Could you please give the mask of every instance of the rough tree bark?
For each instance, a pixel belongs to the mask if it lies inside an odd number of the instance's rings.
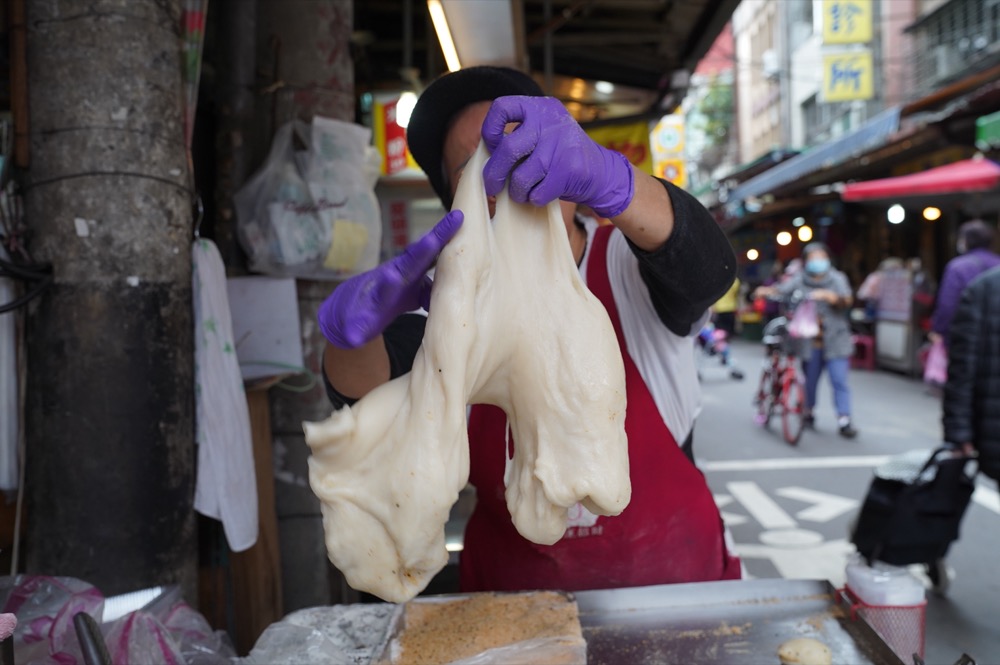
[[[191,198],[183,134],[183,99],[179,0],[27,0],[27,14],[32,163],[25,175],[25,209],[35,257],[53,263],[55,282],[31,310],[28,321],[27,516],[26,571],[73,576],[90,582],[109,595],[157,584],[181,583],[188,601],[195,601],[196,542],[192,504],[194,471],[192,302],[190,248],[192,232]]]

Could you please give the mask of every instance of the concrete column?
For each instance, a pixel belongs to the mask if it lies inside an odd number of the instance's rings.
[[[28,319],[27,476],[26,572],[78,577],[92,583],[108,596],[157,584],[180,583],[189,602],[195,602],[196,558],[195,520],[192,507],[194,466],[192,295],[190,251],[192,224],[188,169],[183,136],[183,99],[179,0],[27,0],[27,16],[32,162],[24,175],[26,216],[34,258],[54,264],[54,283],[30,310]]]

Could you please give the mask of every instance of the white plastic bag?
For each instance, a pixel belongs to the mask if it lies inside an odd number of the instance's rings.
[[[337,280],[371,269],[378,263],[381,244],[381,213],[374,190],[378,169],[378,153],[370,145],[370,130],[362,126],[316,116],[311,125],[296,120],[284,125],[276,132],[268,158],[263,165],[234,196],[238,236],[248,256],[251,270],[272,275]]]

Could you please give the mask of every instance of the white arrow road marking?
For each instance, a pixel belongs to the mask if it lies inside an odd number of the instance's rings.
[[[807,503],[812,503],[813,505],[796,513],[796,519],[818,522],[827,522],[855,508],[860,504],[858,500],[847,498],[832,494],[806,488],[794,486],[776,489],[775,493],[783,497]]]
[[[855,550],[854,545],[843,539],[819,543],[816,547],[798,548],[787,548],[762,545],[744,544],[736,544],[736,552],[742,559],[761,559],[770,560],[782,578],[791,579],[828,579],[836,588],[844,585],[846,575],[845,569],[848,558]]]
[[[720,511],[720,515],[727,527],[743,524],[749,521],[747,517],[740,515],[722,511],[723,508],[733,502],[733,496],[725,494],[717,494],[713,496],[716,504]]]
[[[822,543],[824,539],[822,534],[810,530],[802,529],[780,529],[761,532],[758,537],[766,545],[784,548],[812,548]]]
[[[871,456],[845,456],[806,458],[778,458],[735,460],[700,460],[698,466],[703,472],[716,471],[786,470],[797,469],[874,467],[881,465],[891,458],[887,455],[873,455]]]
[[[750,481],[734,481],[726,484],[729,491],[765,529],[772,529],[793,528],[797,526],[796,521],[789,515],[760,488],[757,483]]]

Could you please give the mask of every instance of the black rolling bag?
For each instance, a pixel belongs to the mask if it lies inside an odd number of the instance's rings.
[[[942,447],[932,452],[928,459],[926,452],[897,456],[877,469],[859,513],[851,538],[858,551],[870,563],[877,560],[893,565],[904,565],[936,562],[944,558],[951,543],[958,539],[960,523],[974,491],[975,461],[950,448]]]

